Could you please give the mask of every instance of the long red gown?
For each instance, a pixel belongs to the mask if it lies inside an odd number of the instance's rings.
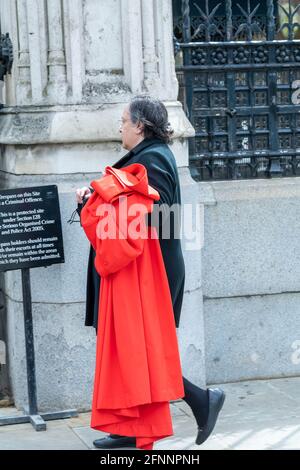
[[[169,402],[184,396],[183,382],[173,310],[169,287],[156,230],[143,224],[147,214],[153,210],[153,201],[159,199],[159,193],[148,184],[146,168],[140,164],[133,164],[121,169],[106,167],[104,177],[91,183],[94,191],[81,212],[81,223],[86,234],[96,253],[95,266],[101,278],[97,343],[91,423],[92,428],[110,433],[136,437],[137,448],[151,450],[155,441],[173,435],[172,421]],[[117,237],[107,236],[108,230],[116,229]],[[140,236],[134,235],[130,227],[140,228]],[[108,220],[108,212],[103,209],[115,209]]]

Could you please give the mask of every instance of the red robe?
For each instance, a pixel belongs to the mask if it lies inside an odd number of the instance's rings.
[[[95,190],[81,211],[81,223],[86,234],[96,253],[95,266],[101,277],[101,283],[96,358],[92,410],[91,427],[109,433],[136,437],[137,448],[152,449],[155,441],[173,435],[169,401],[184,397],[184,391],[174,316],[169,287],[159,242],[155,228],[145,227],[146,214],[153,210],[153,201],[159,199],[159,193],[148,184],[146,168],[140,164],[133,164],[121,169],[107,167],[104,177],[90,183]],[[134,236],[130,230],[130,224],[135,224],[139,219],[140,236]],[[113,238],[107,236],[108,225],[117,231],[117,237]],[[116,209],[107,224],[107,214],[102,208]],[[135,204],[140,204],[138,214],[134,212]],[[123,210],[127,203],[127,211]]]

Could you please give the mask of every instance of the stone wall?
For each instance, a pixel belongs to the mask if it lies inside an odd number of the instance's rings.
[[[299,215],[300,205],[300,178],[285,178],[270,180],[232,181],[201,183],[202,193],[201,199],[205,202],[204,246],[202,263],[203,269],[204,319],[207,382],[211,383],[236,381],[246,379],[293,376],[300,376],[300,250],[299,245],[300,223]]]

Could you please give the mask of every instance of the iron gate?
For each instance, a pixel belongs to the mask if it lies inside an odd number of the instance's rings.
[[[253,178],[276,176],[300,176],[300,109],[297,89],[300,85],[300,0],[226,0],[222,2],[215,0],[202,0],[194,1],[173,1],[175,46],[177,70],[186,111],[196,131],[195,138],[190,141],[190,164],[193,175],[197,180]]]

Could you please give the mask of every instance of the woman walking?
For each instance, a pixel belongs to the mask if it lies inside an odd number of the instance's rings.
[[[156,227],[171,300],[175,326],[179,327],[181,310],[184,291],[185,269],[180,240],[178,221],[180,217],[173,216],[171,211],[165,210],[171,206],[180,212],[181,197],[178,173],[175,158],[168,145],[172,132],[169,126],[167,110],[162,102],[145,96],[138,96],[133,99],[123,112],[120,129],[123,147],[129,152],[111,167],[112,172],[119,170],[123,172],[133,168],[135,164],[145,167],[148,186],[158,192],[158,198],[153,198],[153,212],[147,216],[148,225]],[[190,407],[197,423],[198,428],[196,443],[201,444],[209,437],[216,423],[218,415],[224,403],[225,395],[221,389],[217,388],[202,389],[193,384],[186,378],[182,377],[184,392],[181,396]],[[88,267],[86,314],[85,325],[97,327],[101,324],[98,317],[99,313],[99,301],[102,278],[95,267],[97,252],[91,245]],[[127,447],[136,447],[137,443],[136,436],[110,433],[107,437],[93,441],[96,448],[107,449]],[[77,190],[78,213],[81,213],[82,208],[94,192],[94,188],[86,187]],[[180,385],[177,380],[177,393],[180,393]],[[160,217],[154,217],[157,208]],[[164,235],[166,226],[168,235]],[[160,279],[156,279],[156,283],[160,284]]]

